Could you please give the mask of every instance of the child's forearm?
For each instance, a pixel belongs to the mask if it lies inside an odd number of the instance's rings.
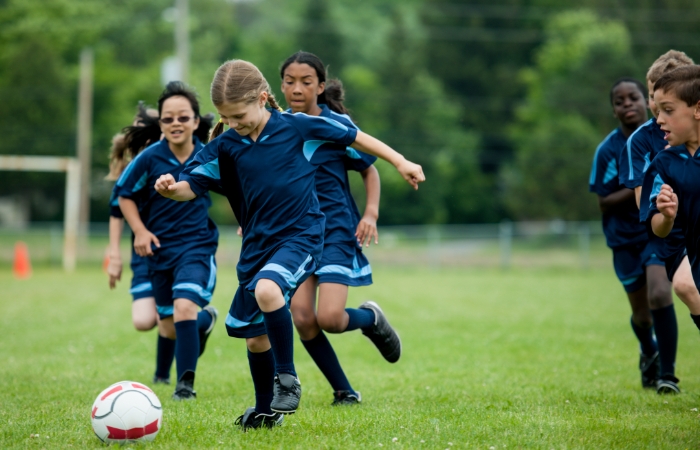
[[[673,227],[674,223],[674,219],[667,217],[660,213],[656,213],[651,220],[651,224],[652,230],[654,234],[660,237],[664,238],[669,235]]]
[[[378,219],[381,186],[379,174],[375,166],[373,165],[361,172],[366,192],[366,204],[364,216],[372,216],[375,220]]]
[[[132,231],[136,234],[141,231],[146,230],[146,228],[142,221],[136,204],[133,200],[123,197],[119,197],[119,205],[125,220],[126,220],[130,227]]]
[[[638,186],[634,188],[635,197],[637,208],[640,209],[641,200],[642,186]]]
[[[109,255],[111,259],[113,259],[118,256],[120,257],[120,242],[124,224],[124,219],[115,217],[110,217],[109,226]]]
[[[356,138],[351,147],[361,151],[378,157],[390,163],[396,167],[406,159],[403,156],[384,143],[373,137],[358,130]]]

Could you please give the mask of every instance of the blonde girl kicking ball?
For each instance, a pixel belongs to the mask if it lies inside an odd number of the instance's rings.
[[[222,187],[242,228],[243,238],[240,258],[237,269],[239,285],[226,318],[226,328],[230,336],[246,339],[250,367],[256,394],[256,406],[247,410],[237,421],[244,429],[281,424],[283,414],[294,414],[299,404],[302,390],[293,363],[293,330],[289,302],[295,291],[316,269],[322,253],[325,221],[315,193],[315,174],[317,166],[344,155],[346,145],[390,161],[415,189],[425,180],[421,167],[409,161],[379,140],[328,118],[281,112],[265,78],[253,64],[240,60],[230,60],[217,69],[211,88],[211,99],[222,119],[212,133],[213,140],[199,152],[180,176],[179,182],[170,174],[160,176],[154,188],[164,196],[179,201],[189,201],[218,186]],[[323,145],[328,142],[340,144],[331,148]],[[221,135],[225,123],[230,129]]]

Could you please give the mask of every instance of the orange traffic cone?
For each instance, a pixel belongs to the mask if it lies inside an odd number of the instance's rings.
[[[15,246],[13,272],[16,279],[27,279],[31,277],[32,272],[28,249],[26,244],[24,242],[18,241]]]

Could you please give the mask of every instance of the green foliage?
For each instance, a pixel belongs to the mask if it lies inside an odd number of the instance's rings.
[[[450,3],[439,0],[356,0],[256,1],[190,0],[191,61],[189,82],[201,96],[203,113],[215,111],[207,95],[212,74],[223,61],[233,58],[249,59],[262,70],[279,99],[279,64],[291,54],[302,49],[318,53],[330,68],[330,75],[344,81],[348,108],[359,126],[423,165],[428,181],[415,193],[386,165],[378,164],[383,182],[381,224],[487,222],[509,218],[594,218],[597,214],[587,193],[585,172],[595,146],[615,125],[608,106],[608,88],[617,76],[643,75],[645,67],[671,46],[687,51],[697,39],[695,25],[700,18],[692,0],[665,0],[662,7],[652,0],[622,0],[613,6],[602,0],[583,0],[575,6],[560,0],[503,0],[497,6],[486,0]],[[80,50],[90,46],[95,52],[92,221],[106,220],[109,186],[103,183],[111,137],[131,121],[139,99],[154,104],[161,89],[161,61],[174,54],[172,0],[115,0],[108,5],[102,0],[8,0],[0,2],[0,79],[2,154],[75,155],[78,65]],[[63,175],[12,173],[4,175],[0,196],[15,196],[32,207],[32,220],[61,220],[63,197]],[[548,188],[552,198],[560,199],[540,208],[528,204],[548,179],[562,179]],[[229,224],[233,220],[221,199],[215,199],[217,220]],[[575,133],[574,147],[560,148],[566,133]],[[364,198],[360,179],[352,177],[359,204]],[[548,172],[554,163],[561,175]]]
[[[597,145],[608,132],[618,124],[612,116],[608,95],[610,87],[615,79],[634,72],[629,33],[621,22],[601,20],[591,11],[581,10],[563,13],[553,18],[547,29],[547,40],[535,55],[536,66],[522,71],[522,77],[527,88],[526,100],[517,113],[517,121],[510,131],[515,147],[515,157],[513,163],[504,168],[502,175],[505,187],[504,203],[512,215],[519,219],[545,219],[555,217],[571,220],[591,219],[598,216],[597,208],[586,187],[592,157]]]

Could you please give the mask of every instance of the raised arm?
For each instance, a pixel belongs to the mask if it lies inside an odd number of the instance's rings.
[[[189,182],[185,181],[181,181],[177,182],[171,174],[166,174],[159,177],[155,184],[155,190],[164,197],[177,201],[188,201],[197,197],[191,188]]]
[[[651,226],[654,234],[660,237],[666,237],[671,231],[673,227],[678,210],[678,198],[671,187],[670,185],[664,184],[656,198],[656,208],[659,212],[651,217]]]
[[[361,131],[357,131],[356,139],[351,145],[353,148],[378,157],[385,160],[394,165],[405,180],[417,190],[418,188],[418,183],[426,181],[422,169],[422,167],[407,160],[400,154],[384,143],[373,137]]]
[[[377,223],[379,211],[380,192],[381,188],[379,173],[374,165],[371,165],[364,170],[360,172],[364,183],[366,194],[366,204],[363,216],[358,224],[355,235],[360,246],[364,245],[369,246],[374,237],[374,244],[378,244],[378,240]]]

